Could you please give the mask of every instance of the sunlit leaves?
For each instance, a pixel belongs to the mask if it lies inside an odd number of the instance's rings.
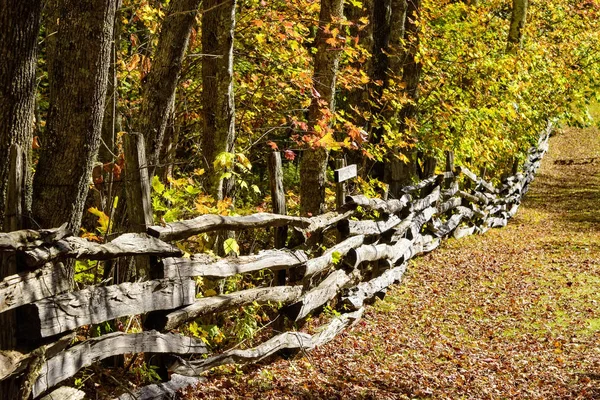
[[[501,1],[479,1],[476,7],[469,7],[463,2],[424,2],[423,18],[429,23],[422,25],[421,57],[424,67],[419,127],[419,147],[425,150],[440,148],[453,148],[459,156],[489,161],[488,168],[527,148],[549,117],[568,115],[587,99],[598,85],[599,70],[590,65],[573,67],[573,59],[578,60],[581,53],[598,58],[597,19],[580,17],[575,6],[569,2],[531,3],[524,35],[523,49],[516,54],[506,54],[505,50],[509,11]]]
[[[98,218],[97,223],[98,221],[98,225],[97,229],[99,233],[103,235],[107,233],[109,231],[110,227],[110,217],[102,211],[95,207],[88,208],[88,212],[92,214]]]
[[[235,256],[240,254],[240,250],[239,246],[237,242],[234,238],[229,238],[224,241],[223,245],[224,251],[226,255],[230,255],[232,252]]]

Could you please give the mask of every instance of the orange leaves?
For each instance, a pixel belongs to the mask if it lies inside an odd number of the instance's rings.
[[[127,70],[131,72],[132,71],[137,68],[141,59],[141,58],[140,54],[136,53],[137,54],[134,54],[130,60],[129,64],[127,66]]]
[[[366,131],[357,127],[353,124],[347,121],[344,126],[345,126],[348,135],[353,142],[353,144],[355,147],[359,146],[368,139],[368,135]]]
[[[294,151],[288,149],[284,151],[284,157],[288,160],[293,161],[295,159],[296,155],[294,152]]]
[[[131,58],[129,62],[126,67],[127,71],[131,72],[137,68],[139,68],[141,75],[142,79],[150,72],[151,66],[151,61],[150,57],[136,53]]]

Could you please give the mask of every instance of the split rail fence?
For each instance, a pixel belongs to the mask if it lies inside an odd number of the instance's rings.
[[[451,236],[458,238],[504,226],[516,212],[548,148],[549,125],[536,146],[530,150],[521,172],[514,171],[498,188],[464,167],[453,167],[452,157],[447,158],[446,172],[404,188],[402,198],[385,200],[358,195],[346,197],[345,202],[337,211],[309,218],[267,213],[239,216],[204,215],[190,220],[149,227],[146,232],[124,234],[105,244],[94,243],[73,235],[63,228],[44,230],[20,230],[0,234],[0,255],[5,263],[14,263],[19,272],[0,281],[0,313],[17,312],[28,317],[18,321],[16,337],[30,347],[28,351],[9,350],[0,352],[0,381],[21,376],[26,384],[21,388],[37,399],[85,367],[111,356],[133,353],[168,353],[179,355],[170,367],[171,381],[124,394],[119,398],[156,398],[193,383],[201,372],[223,364],[257,362],[281,350],[311,349],[329,341],[360,317],[368,300],[383,295],[389,286],[400,281],[411,257],[434,250],[442,240]],[[220,354],[211,354],[205,343],[199,339],[169,332],[185,323],[207,315],[251,304],[270,302],[281,304],[280,314],[292,321],[299,321],[335,299],[344,312],[313,335],[296,331],[283,332],[253,348],[228,350]],[[128,256],[153,256],[159,258],[160,279],[72,290],[62,261],[69,259],[105,260]],[[180,249],[171,243],[202,233],[220,230],[235,231],[275,227],[277,248],[249,255],[216,259],[202,253],[184,259]],[[197,299],[195,277],[222,278],[265,269],[277,271],[276,286],[260,287]],[[74,333],[78,328],[123,317],[148,313],[146,330],[140,333],[115,332],[73,344]],[[336,230],[337,243],[314,258],[302,249],[286,249],[284,227],[292,227],[304,240],[329,230]],[[81,398],[82,392],[62,386],[46,398]],[[204,358],[189,361],[185,355],[204,354]],[[375,215],[379,218],[367,219],[365,215]]]

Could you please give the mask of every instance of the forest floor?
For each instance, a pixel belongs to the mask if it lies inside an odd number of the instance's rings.
[[[385,299],[369,307],[360,322],[330,343],[307,354],[288,360],[280,359],[268,365],[256,365],[243,368],[222,368],[210,374],[200,386],[186,395],[188,399],[467,399],[600,399],[600,133],[594,129],[558,131],[551,139],[550,151],[519,211],[506,228],[490,230],[485,235],[447,241],[437,250],[414,261],[410,266],[401,284],[391,288]]]

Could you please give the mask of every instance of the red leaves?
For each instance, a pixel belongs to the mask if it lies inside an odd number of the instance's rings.
[[[287,149],[283,151],[284,156],[286,160],[292,161],[295,159],[296,155],[292,150]],[[278,146],[275,142],[271,141],[267,141],[266,143],[273,151],[277,151],[279,150]]]
[[[293,150],[285,150],[284,153],[284,157],[288,160],[293,161],[295,159],[296,155]]]

